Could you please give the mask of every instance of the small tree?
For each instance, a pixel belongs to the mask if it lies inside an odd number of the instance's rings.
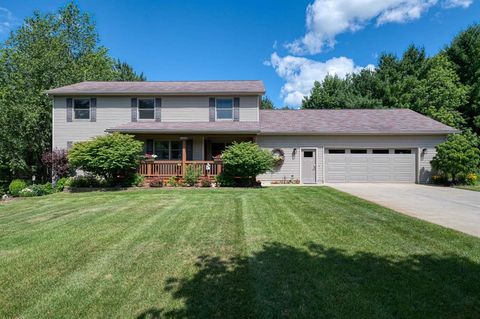
[[[454,134],[449,136],[446,142],[443,143],[436,146],[436,154],[431,162],[432,167],[439,172],[451,178],[453,183],[457,182],[458,175],[464,175],[477,171],[480,164],[480,152],[478,148],[478,139],[473,133],[467,133],[465,134]]]
[[[186,168],[186,170],[184,180],[185,180],[185,184],[189,186],[194,186],[195,184],[198,180],[202,173],[201,169],[199,168],[195,168],[195,166],[193,165],[188,165]]]
[[[134,139],[133,135],[128,135],[116,133],[106,135],[97,137],[92,140],[83,142],[75,143],[68,155],[69,164],[74,168],[83,170],[105,178],[109,182],[117,184],[134,173],[139,163],[141,152],[143,147],[143,143]]]
[[[47,151],[42,154],[42,162],[47,168],[53,179],[56,180],[60,178],[65,177],[69,175],[71,171],[68,161],[67,152],[65,149],[55,149],[52,151]]]
[[[274,165],[274,159],[271,153],[266,150],[261,149],[258,145],[252,142],[243,142],[239,143],[234,143],[227,148],[222,154],[222,158],[224,169],[223,173],[226,178],[237,178],[242,185],[251,185],[255,180],[257,175],[264,173],[272,169]]]

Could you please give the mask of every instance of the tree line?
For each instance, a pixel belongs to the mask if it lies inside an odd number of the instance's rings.
[[[358,73],[351,74],[344,78],[336,76],[328,76],[322,81],[316,81],[309,96],[304,98],[301,107],[305,109],[373,108],[408,108],[430,117],[443,123],[462,130],[480,133],[480,24],[475,24],[455,36],[451,43],[434,56],[427,57],[424,48],[411,45],[406,49],[401,57],[386,53],[381,55],[378,62],[378,66],[373,69],[365,69]]]
[[[32,16],[25,19],[20,27],[11,33],[0,48],[0,183],[16,177],[29,178],[33,175],[44,179],[48,178],[47,170],[41,159],[44,152],[51,149],[52,133],[52,100],[45,94],[46,90],[83,81],[145,81],[145,76],[134,71],[130,65],[112,57],[106,48],[100,44],[99,37],[91,15],[80,10],[77,5],[72,2],[56,11],[49,13],[34,12]]]

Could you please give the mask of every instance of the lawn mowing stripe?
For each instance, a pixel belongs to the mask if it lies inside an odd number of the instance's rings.
[[[28,314],[41,313],[49,314],[48,308],[52,305],[58,304],[71,293],[81,289],[89,282],[95,279],[98,274],[102,273],[109,268],[113,259],[124,252],[128,247],[132,241],[157,220],[162,217],[168,217],[168,212],[175,207],[170,205],[159,212],[149,217],[133,229],[131,228],[129,233],[114,243],[110,244],[109,248],[104,251],[100,257],[93,260],[83,266],[78,268],[72,273],[68,275],[63,279],[63,283],[43,295],[34,306],[27,309],[22,315],[22,317]],[[82,299],[82,303],[87,304],[89,299],[96,297],[91,295]],[[145,209],[152,208],[152,206],[146,207]],[[173,220],[173,217],[169,219]]]

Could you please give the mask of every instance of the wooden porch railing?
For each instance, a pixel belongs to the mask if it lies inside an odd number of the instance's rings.
[[[188,161],[182,162],[182,161],[160,160],[162,161],[145,161],[141,163],[138,169],[138,173],[148,178],[154,178],[158,177],[163,178],[167,178],[173,176],[177,176],[181,177],[184,176],[185,170],[188,165],[193,165],[197,169],[201,170],[201,176],[205,176],[212,177],[216,176],[220,174],[222,170],[222,163],[214,161]]]

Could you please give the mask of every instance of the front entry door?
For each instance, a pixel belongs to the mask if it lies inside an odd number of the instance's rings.
[[[312,184],[316,183],[316,150],[312,149],[303,149],[302,152],[301,179],[302,183],[307,184]]]

